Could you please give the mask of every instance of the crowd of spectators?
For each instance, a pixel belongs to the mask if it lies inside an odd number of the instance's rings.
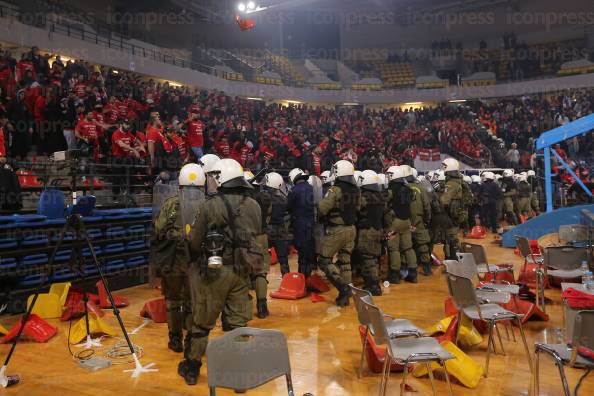
[[[286,106],[228,96],[223,93],[170,85],[130,72],[95,66],[81,60],[62,61],[59,56],[42,55],[36,47],[16,61],[6,49],[0,56],[0,121],[3,156],[15,160],[65,150],[78,150],[81,156],[98,163],[146,165],[149,175],[164,169],[178,169],[181,163],[195,160],[205,153],[213,153],[238,160],[245,167],[256,171],[266,165],[280,170],[298,166],[318,174],[339,158],[351,160],[361,169],[373,169],[380,172],[395,163],[412,163],[420,149],[434,149],[449,153],[475,165],[490,165],[519,168],[538,167],[533,152],[535,138],[542,132],[592,113],[593,90],[574,90],[555,94],[453,104],[447,103],[415,109],[377,109],[313,107],[305,104]],[[562,148],[579,165],[580,158],[590,159],[593,147],[592,138],[588,135],[565,143]]]

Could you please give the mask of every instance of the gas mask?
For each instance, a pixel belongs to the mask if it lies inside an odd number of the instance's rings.
[[[205,248],[210,254],[208,260],[207,265],[209,269],[217,269],[221,268],[223,264],[223,260],[221,256],[224,249],[225,236],[217,231],[209,231],[206,236],[204,243]]]

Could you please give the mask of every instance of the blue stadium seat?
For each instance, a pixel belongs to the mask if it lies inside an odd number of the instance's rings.
[[[85,195],[78,198],[76,205],[69,205],[67,210],[69,214],[78,214],[82,216],[91,216],[96,204],[96,197],[93,195]]]
[[[146,257],[144,256],[135,256],[128,259],[126,264],[128,268],[132,268],[140,266],[145,264],[146,262]]]
[[[61,250],[57,252],[55,257],[55,261],[58,262],[68,261],[70,259],[71,255],[71,250]]]
[[[36,235],[26,236],[22,241],[21,239],[20,245],[24,247],[43,246],[47,245],[49,242],[47,237],[44,233],[40,235]]]
[[[65,200],[63,192],[54,188],[50,188],[43,191],[40,197],[37,208],[37,213],[45,216],[50,219],[64,218]]]
[[[41,285],[45,282],[45,278],[46,278],[45,274],[34,274],[36,275],[31,275],[23,278],[20,280],[19,285],[20,286],[24,288],[31,287],[33,287]]]
[[[124,252],[124,244],[122,243],[112,243],[114,244],[110,244],[103,247],[103,253],[107,255],[110,254],[115,254]]]
[[[126,268],[126,266],[124,260],[119,259],[117,260],[108,261],[105,265],[105,270],[109,273],[120,271]]]
[[[93,215],[87,216],[83,216],[82,218],[83,222],[88,223],[96,222],[104,220],[103,216],[94,214]]]
[[[75,234],[72,232],[66,232],[64,236],[64,241],[71,241],[75,239]],[[51,242],[56,242],[60,239],[61,233],[62,232],[58,232],[53,235],[51,239],[53,241]]]
[[[15,238],[0,238],[0,250],[4,250],[16,248],[18,244]]]
[[[88,264],[90,265],[86,265],[83,270],[85,275],[86,276],[90,276],[98,274],[98,271],[95,265],[93,264]]]
[[[40,253],[38,254],[34,254],[22,257],[19,263],[23,266],[33,266],[47,264],[47,263],[49,259],[48,255],[44,253]]]
[[[0,270],[8,270],[16,268],[17,264],[17,262],[16,258],[10,257],[6,258],[0,258]]]
[[[143,225],[134,225],[129,227],[128,227],[126,231],[128,235],[133,235],[144,234],[146,230],[146,227]]]
[[[40,225],[45,225],[47,220],[47,216],[39,214],[15,214],[13,216],[15,224],[22,225],[33,225],[31,226]]]
[[[108,238],[114,238],[121,237],[125,236],[126,232],[126,228],[119,226],[115,226],[117,227],[111,227],[107,228],[105,232],[105,236]]]
[[[58,218],[54,219],[47,219],[44,224],[47,225],[63,225],[66,223],[66,219],[62,218]]]
[[[128,243],[126,247],[126,250],[138,250],[145,249],[146,245],[146,244],[145,240],[136,240]]]
[[[11,224],[15,222],[15,220],[14,216],[9,216],[3,215],[5,216],[0,216],[0,225],[7,224]]]
[[[84,257],[91,257],[91,253],[89,248],[88,247],[84,247],[82,251]],[[93,246],[94,251],[96,255],[96,256],[100,256],[103,252],[102,248],[97,246]]]
[[[101,229],[93,228],[89,229],[87,229],[87,236],[91,239],[95,238],[99,238],[103,236],[103,233]]]
[[[59,269],[54,272],[52,281],[60,282],[69,281],[75,279],[77,276],[77,274],[73,272],[68,268],[62,268],[60,269]]]

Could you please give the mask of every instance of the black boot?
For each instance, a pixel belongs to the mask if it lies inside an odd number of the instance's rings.
[[[382,296],[382,291],[378,281],[371,281],[365,283],[364,289],[368,291],[373,295],[371,296]]]
[[[424,263],[422,264],[423,268],[423,275],[427,276],[431,276],[432,274],[431,267],[430,263]]]
[[[185,362],[185,368],[183,376],[178,367],[178,372],[184,379],[187,385],[196,385],[200,374],[201,362],[197,360],[188,359],[183,361],[180,365]]]
[[[417,276],[417,268],[409,268],[408,273],[408,274],[405,279],[405,281],[412,283],[418,283]]]
[[[264,299],[258,299],[257,302],[257,317],[261,319],[263,319],[270,315],[267,306],[267,301],[264,297]]]
[[[183,347],[182,334],[180,333],[171,333],[170,331],[169,335],[169,339],[168,348],[175,352],[183,352]]]
[[[388,282],[391,284],[400,284],[401,280],[400,270],[394,270],[390,269],[388,277]]]
[[[349,300],[352,294],[350,287],[347,285],[343,285],[339,290],[339,294],[335,301],[336,301],[336,305],[339,307],[345,307],[349,305]]]

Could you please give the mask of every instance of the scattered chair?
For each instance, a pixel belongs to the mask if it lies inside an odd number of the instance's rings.
[[[487,352],[485,368],[485,377],[487,377],[490,356],[492,348],[495,349],[495,341],[493,335],[493,329],[497,334],[503,352],[503,344],[497,326],[497,322],[515,320],[519,328],[526,352],[530,369],[532,370],[531,360],[521,320],[522,315],[507,310],[496,304],[482,303],[478,298],[470,276],[458,267],[452,265],[452,261],[445,262],[447,272],[446,277],[449,291],[453,302],[458,311],[460,321],[463,315],[472,320],[482,321],[486,323],[488,329]],[[458,337],[457,333],[456,342]]]
[[[461,243],[462,252],[472,254],[477,268],[478,275],[481,280],[489,280],[492,282],[496,282],[500,279],[501,275],[507,275],[509,283],[515,283],[515,280],[513,270],[513,265],[509,264],[489,264],[484,246],[478,244],[474,244],[466,242]]]
[[[371,329],[370,327],[371,323],[364,304],[373,304],[371,293],[365,290],[356,287],[352,284],[349,284],[353,294],[353,298],[358,317],[359,323],[365,327],[365,335],[360,360],[358,373],[359,379],[362,374],[363,362],[367,346],[367,339]],[[396,319],[389,315],[385,315],[389,320],[385,323],[390,339],[402,337],[422,337],[424,333],[423,330],[413,325],[409,320],[403,319]]]
[[[553,358],[558,368],[565,396],[570,396],[571,392],[569,386],[564,370],[565,365],[574,368],[583,368],[590,370],[594,370],[594,360],[586,358],[580,355],[582,348],[592,351],[594,350],[594,323],[594,311],[590,310],[586,311],[579,311],[576,316],[574,324],[571,345],[565,343],[559,344],[553,344],[535,343],[535,350],[534,389],[534,395],[539,395],[540,371],[540,354],[544,352]]]
[[[519,277],[519,282],[526,284],[529,287],[534,287],[536,290],[536,305],[541,308],[544,308],[545,300],[544,290],[548,285],[548,281],[545,275],[544,258],[541,253],[535,253],[530,242],[527,238],[520,236],[516,236],[516,242],[517,248],[520,254],[524,259],[524,264]]]
[[[589,262],[589,258],[588,249],[584,247],[566,246],[556,246],[554,247],[547,247],[544,252],[544,267],[545,275],[555,278],[559,278],[566,280],[578,278],[582,275],[581,264],[584,261]]]
[[[386,394],[390,373],[390,366],[393,361],[404,365],[403,375],[400,394],[403,395],[406,387],[406,379],[408,372],[408,366],[412,364],[425,364],[429,373],[429,377],[432,385],[434,395],[436,393],[433,374],[430,364],[435,362],[444,368],[445,376],[447,382],[450,395],[453,395],[449,375],[444,362],[455,357],[441,346],[436,339],[431,337],[405,338],[391,338],[386,325],[385,317],[380,308],[362,299],[364,308],[369,319],[370,325],[370,330],[373,335],[375,342],[379,345],[386,345],[386,356],[384,364],[384,370],[381,382],[379,395],[382,396]]]
[[[287,343],[285,335],[281,332],[276,330],[268,330],[245,327],[236,329],[222,336],[209,341],[206,351],[206,356],[208,364],[208,384],[211,396],[215,396],[217,387],[232,389],[237,392],[241,392],[258,387],[281,376],[286,377],[288,396],[294,396],[291,374],[291,370]]]
[[[64,192],[54,188],[50,188],[43,191],[40,196],[37,208],[37,214],[46,216],[47,219],[63,219],[65,212],[65,201]]]

